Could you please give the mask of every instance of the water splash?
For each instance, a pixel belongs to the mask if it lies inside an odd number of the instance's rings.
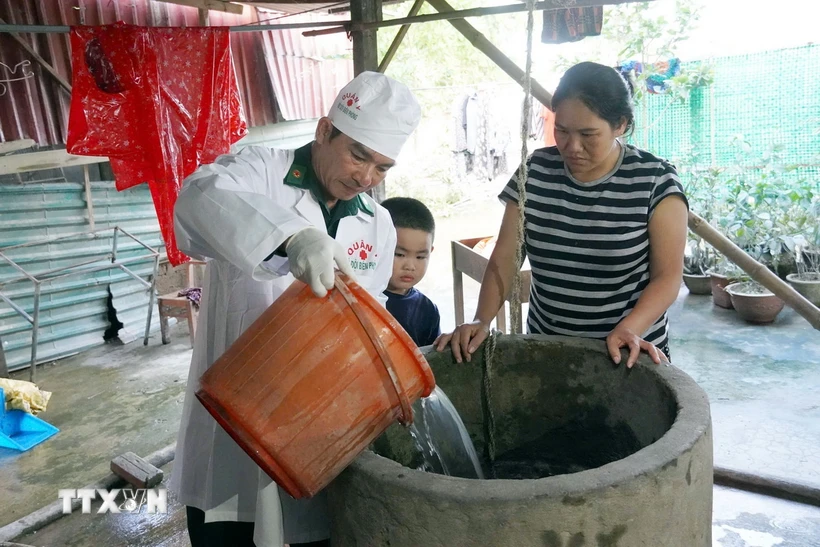
[[[485,479],[476,451],[462,420],[451,401],[440,388],[436,387],[430,396],[418,400],[413,404],[414,422],[409,429],[417,449],[421,452],[424,462],[423,471],[464,478]]]

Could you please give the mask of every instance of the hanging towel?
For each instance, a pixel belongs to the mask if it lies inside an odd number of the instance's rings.
[[[231,145],[247,133],[231,56],[229,32],[227,28],[169,28],[141,27],[117,23],[112,25],[71,27],[71,35],[73,87],[66,150],[75,155],[109,156],[118,191],[148,182],[170,263],[178,266],[189,259],[177,249],[174,235],[173,208],[184,178],[201,165],[213,162],[219,154],[229,153]]]
[[[578,41],[588,36],[597,36],[601,34],[603,22],[603,6],[597,6],[544,10],[541,42],[555,44]]]
[[[6,405],[6,410],[21,410],[31,414],[36,415],[46,410],[49,401],[51,397],[52,393],[39,389],[38,386],[30,382],[5,378],[0,378],[0,390],[5,393],[5,401],[0,401]]]

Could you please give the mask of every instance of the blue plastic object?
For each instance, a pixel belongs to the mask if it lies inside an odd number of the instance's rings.
[[[22,410],[5,410],[5,392],[0,387],[0,447],[9,448],[20,451],[26,451],[48,439],[60,430],[56,427]]]

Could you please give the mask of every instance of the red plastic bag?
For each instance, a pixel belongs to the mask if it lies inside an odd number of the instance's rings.
[[[119,191],[145,182],[149,184],[169,260],[175,266],[189,259],[177,249],[174,234],[173,209],[182,181],[200,165],[213,162],[220,154],[228,153],[231,145],[247,133],[231,56],[229,30],[221,27],[187,28],[140,27],[119,23],[112,25],[94,27],[80,26],[71,28],[73,88],[66,149],[73,154],[109,157]]]

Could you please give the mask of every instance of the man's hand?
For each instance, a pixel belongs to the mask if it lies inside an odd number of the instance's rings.
[[[355,280],[355,276],[344,250],[340,244],[323,231],[314,227],[308,227],[294,234],[286,241],[285,250],[289,260],[290,271],[294,277],[309,285],[317,297],[324,297],[334,285],[334,262],[338,270]]]

